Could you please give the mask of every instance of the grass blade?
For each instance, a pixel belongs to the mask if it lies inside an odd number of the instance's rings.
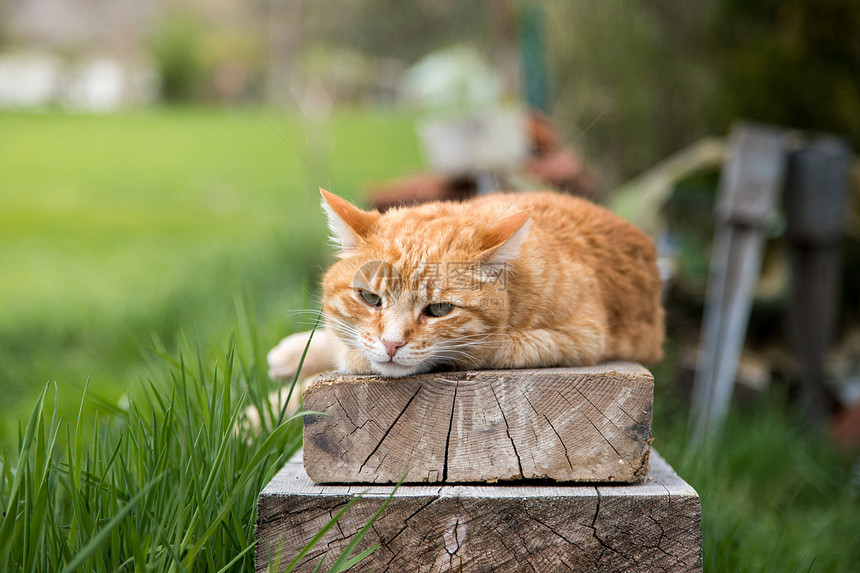
[[[147,492],[151,489],[161,480],[163,476],[158,476],[150,482],[129,501],[89,542],[62,571],[62,573],[70,573],[76,569],[94,553],[99,546],[112,531],[134,508]]]
[[[26,464],[37,428],[42,417],[43,405],[48,386],[46,383],[34,407],[27,425],[23,438],[20,443],[18,461],[13,484],[8,496],[7,510],[0,527],[0,571],[7,571],[9,558],[15,536],[15,528],[18,512],[18,504],[21,486],[25,473],[21,468],[22,464]]]
[[[328,573],[338,573],[346,570],[361,559],[353,560],[360,556],[362,560],[373,552],[365,550],[351,560],[350,555],[385,509],[392,499],[402,484],[406,476],[404,476],[393,489],[391,493],[385,501],[372,517],[351,540],[347,546],[341,553],[336,561],[328,571]],[[375,550],[377,546],[372,549]]]
[[[354,497],[331,519],[326,523],[302,549],[284,571],[287,573],[291,572],[304,556],[308,554],[331,528],[338,522],[345,512],[361,498],[363,494],[359,494]]]

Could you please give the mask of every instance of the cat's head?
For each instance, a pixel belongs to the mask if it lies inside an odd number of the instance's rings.
[[[323,308],[328,326],[343,341],[347,354],[341,361],[342,369],[349,371],[372,371],[387,377],[399,377],[428,371],[441,366],[464,368],[481,366],[494,351],[494,334],[509,320],[508,283],[516,271],[518,252],[528,232],[528,211],[522,211],[482,220],[474,215],[465,214],[455,204],[433,203],[406,209],[394,209],[385,213],[361,210],[343,199],[321,190],[333,241],[339,249],[338,260],[327,273],[323,282]]]

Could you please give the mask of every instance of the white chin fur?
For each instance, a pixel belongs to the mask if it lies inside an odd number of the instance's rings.
[[[405,366],[390,362],[384,362],[370,361],[371,368],[378,374],[383,377],[392,378],[398,378],[420,373],[425,372],[429,369],[429,365],[419,364],[412,366]]]

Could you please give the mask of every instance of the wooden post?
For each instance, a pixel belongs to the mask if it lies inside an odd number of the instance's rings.
[[[378,543],[380,547],[349,571],[428,572],[450,571],[493,572],[645,571],[686,572],[702,571],[700,505],[696,492],[675,474],[659,456],[652,454],[651,472],[645,481],[634,485],[558,485],[554,484],[474,485],[403,485],[354,551],[354,555]],[[392,492],[393,486],[318,485],[307,477],[298,454],[273,479],[260,494],[256,532],[256,572],[269,571],[270,561],[280,556],[272,570],[282,571],[333,515],[358,493],[365,493],[299,563],[296,571],[311,572],[321,560],[324,572]]]
[[[641,366],[628,363],[613,363],[585,368],[450,372],[412,376],[393,380],[370,376],[321,375],[304,392],[304,409],[325,414],[305,417],[304,462],[309,477],[317,482],[396,483],[408,473],[407,482],[492,482],[501,480],[544,479],[559,481],[638,481],[647,473],[653,396],[653,376]]]
[[[831,345],[837,311],[840,270],[839,244],[842,238],[848,189],[848,181],[851,153],[846,143],[838,138],[821,138],[801,147],[790,155],[785,197],[785,205],[791,274],[791,297],[788,311],[790,338],[794,355],[797,359],[802,405],[807,421],[814,423],[824,422],[830,413],[832,400],[826,389],[825,356]]]
[[[764,239],[764,223],[781,191],[785,174],[785,139],[779,130],[742,123],[734,126],[730,136],[728,158],[722,173],[716,208],[717,226],[711,258],[710,274],[699,349],[699,357],[693,391],[691,430],[693,439],[702,441],[710,432],[720,430],[729,407],[738,363],[748,322],[752,297],[760,270]]]

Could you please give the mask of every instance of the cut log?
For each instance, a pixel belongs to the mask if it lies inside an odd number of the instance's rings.
[[[396,483],[406,476],[407,483],[464,482],[533,479],[590,482],[635,482],[647,475],[653,395],[653,376],[643,367],[628,363],[611,363],[593,367],[522,370],[450,372],[412,376],[401,379],[384,379],[374,376],[321,375],[304,393],[305,410],[324,413],[305,417],[304,462],[309,478],[318,483]]]
[[[468,571],[472,572],[641,571],[702,571],[700,506],[698,496],[657,454],[652,455],[650,476],[638,484],[590,486],[528,483],[485,485],[402,485],[375,523],[354,550],[354,555],[379,543],[379,547],[350,571],[415,572]],[[256,571],[269,571],[270,560],[279,560],[280,566],[271,569],[281,572],[336,513],[358,493],[365,493],[299,562],[296,571],[313,571],[322,559],[324,572],[391,494],[394,486],[317,485],[308,478],[298,454],[276,475],[259,496],[256,535]]]

